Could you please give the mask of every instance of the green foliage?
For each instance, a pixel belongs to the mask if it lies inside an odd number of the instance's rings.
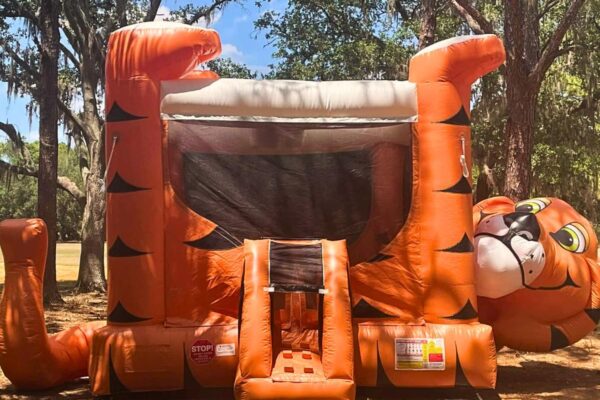
[[[0,220],[11,218],[30,218],[36,216],[37,198],[37,179],[33,177],[21,176],[10,173],[3,176],[0,183]],[[58,224],[57,229],[59,241],[73,241],[80,240],[80,232],[82,213],[81,207],[73,197],[59,189],[57,201]],[[59,148],[59,175],[68,177],[81,186],[81,175],[79,171],[78,160],[76,153],[68,148],[66,144],[60,143]],[[16,165],[20,162],[10,143],[0,142],[0,158]],[[39,143],[37,141],[26,145],[33,159],[37,161],[39,153]]]
[[[265,11],[255,23],[255,27],[265,32],[265,36],[276,48],[274,56],[279,62],[272,66],[273,72],[267,77],[281,79],[326,80],[357,79],[407,79],[407,62],[416,49],[416,39],[413,27],[390,15],[386,1],[310,0],[288,1],[288,6],[282,13],[275,11]]]
[[[238,63],[234,61],[230,58],[220,58],[215,60],[212,60],[206,63],[207,69],[208,69],[218,74],[220,77],[225,78],[252,79],[256,79],[258,75],[257,73],[250,70],[246,65]]]

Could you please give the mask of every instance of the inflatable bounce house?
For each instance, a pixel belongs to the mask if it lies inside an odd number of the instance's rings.
[[[106,69],[106,108],[108,287],[107,323],[94,323],[47,336],[40,295],[46,244],[46,229],[40,220],[16,220],[0,223],[0,239],[8,271],[0,314],[0,366],[17,389],[47,388],[87,374],[95,396],[138,391],[203,390],[213,387],[233,387],[237,399],[354,399],[356,387],[495,387],[497,345],[545,351],[572,343],[593,329],[599,316],[597,244],[591,224],[558,199],[536,199],[516,205],[505,198],[492,199],[473,208],[471,192],[470,84],[505,61],[502,42],[493,35],[460,37],[437,43],[412,57],[408,81],[316,82],[224,79],[196,67],[220,54],[219,36],[214,31],[173,23],[146,23],[118,29],[110,38]],[[477,288],[487,299],[479,301],[483,324],[478,313]]]

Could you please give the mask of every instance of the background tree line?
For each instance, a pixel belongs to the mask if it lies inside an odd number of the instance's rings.
[[[208,62],[207,67],[226,77],[322,80],[369,79],[406,79],[408,60],[420,49],[436,41],[458,35],[477,33],[494,33],[504,38],[508,62],[497,72],[486,77],[475,85],[473,102],[473,141],[475,200],[502,193],[516,199],[540,195],[553,195],[567,200],[595,223],[599,219],[598,189],[600,157],[600,126],[597,121],[600,93],[597,82],[600,35],[600,0],[289,0],[284,11],[272,11],[267,0],[213,0],[179,5],[169,18],[193,24],[236,2],[248,7],[261,7],[264,11],[254,23],[257,35],[264,35],[274,48],[274,63],[267,74],[259,74],[229,58]],[[59,121],[71,142],[58,146],[58,213],[57,230],[59,240],[82,240],[79,290],[105,290],[103,253],[104,187],[103,83],[105,46],[110,32],[131,23],[154,20],[161,0],[73,1],[50,0],[57,4],[59,25],[57,95]],[[0,8],[0,80],[8,82],[9,96],[26,95],[31,97],[30,116],[40,115],[40,59],[42,40],[41,0],[4,0]],[[4,142],[0,148],[0,168],[3,184],[0,188],[0,218],[34,215],[38,152],[36,143],[25,143],[8,120],[0,124]]]

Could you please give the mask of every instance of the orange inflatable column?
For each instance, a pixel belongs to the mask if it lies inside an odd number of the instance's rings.
[[[471,85],[475,80],[498,67],[504,61],[504,52],[501,40],[493,35],[459,37],[446,40],[433,45],[421,51],[410,60],[409,80],[417,84],[418,121],[414,126],[415,131],[414,138],[418,161],[414,166],[419,184],[413,203],[419,205],[415,210],[414,220],[420,228],[422,276],[427,287],[424,307],[425,321],[448,324],[477,322],[477,308],[474,282],[473,253],[471,160],[470,99]]]
[[[162,147],[162,127],[160,117],[160,81],[181,78],[199,64],[220,54],[220,43],[217,32],[181,24],[165,24],[152,22],[129,26],[116,31],[110,36],[106,64],[106,106],[107,202],[107,229],[109,278],[108,323],[122,325],[142,325],[162,323],[165,318],[163,184]]]
[[[48,239],[46,226],[41,219],[21,219],[19,220],[6,220],[0,223],[0,244],[3,253],[6,272],[5,283],[0,309],[0,365],[7,378],[19,389],[44,389],[53,387],[74,379],[87,375],[91,340],[94,330],[104,325],[104,322],[93,322],[66,330],[54,335],[48,336],[46,331],[42,299],[42,287]]]

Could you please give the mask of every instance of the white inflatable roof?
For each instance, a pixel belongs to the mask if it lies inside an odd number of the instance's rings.
[[[184,118],[237,120],[311,122],[329,121],[346,122],[412,122],[416,120],[417,110],[416,85],[406,81],[340,81],[318,82],[300,81],[227,79],[203,80],[184,80],[162,81],[162,89],[161,111],[165,119],[175,119]]]

